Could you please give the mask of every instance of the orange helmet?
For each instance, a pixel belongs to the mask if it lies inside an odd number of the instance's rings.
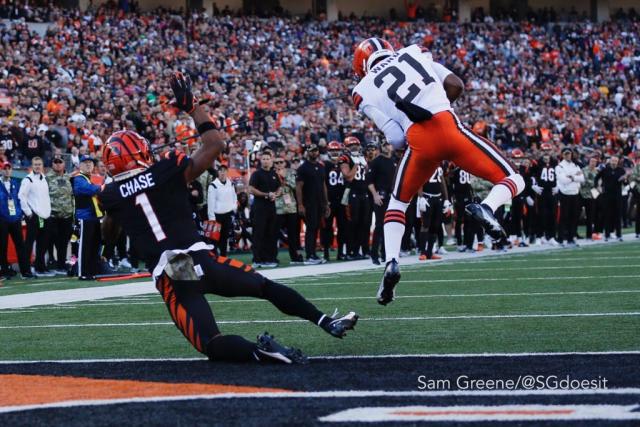
[[[112,134],[107,141],[103,154],[103,161],[111,175],[115,176],[128,171],[136,169],[149,167],[153,162],[149,141],[134,131],[126,130],[122,130]]]
[[[540,149],[543,150],[547,151],[548,150],[552,150],[553,147],[552,146],[550,143],[545,142],[540,145]]]
[[[358,138],[354,136],[349,136],[345,138],[344,143],[345,146],[348,147],[355,145],[360,145],[360,142]]]
[[[327,145],[327,149],[330,150],[342,150],[342,148],[343,148],[341,143],[337,141],[332,141]]]
[[[516,148],[511,151],[511,156],[514,158],[522,158],[524,157],[524,153],[521,149],[517,148]]]
[[[356,48],[354,54],[353,64],[352,65],[354,73],[360,78],[364,77],[376,60],[383,57],[388,56],[394,53],[394,49],[388,41],[376,37],[372,37],[360,42]]]

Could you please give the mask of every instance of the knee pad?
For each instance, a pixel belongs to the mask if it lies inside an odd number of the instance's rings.
[[[514,197],[521,193],[525,188],[525,182],[523,178],[520,174],[513,174],[515,175],[511,175],[507,178],[509,179],[515,184],[517,189],[516,193]]]
[[[409,203],[405,203],[400,201],[395,198],[395,196],[391,196],[387,210],[398,210],[404,212],[405,212],[409,205]]]

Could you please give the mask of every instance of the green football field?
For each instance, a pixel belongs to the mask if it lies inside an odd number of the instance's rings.
[[[334,339],[310,323],[282,315],[266,301],[243,298],[232,299],[210,296],[209,300],[223,332],[243,335],[251,339],[266,330],[288,345],[297,346],[311,356],[327,355],[422,354],[623,351],[640,349],[640,243],[635,242],[600,244],[584,248],[551,250],[537,253],[516,254],[461,261],[423,264],[404,267],[396,301],[385,307],[379,306],[374,299],[381,270],[292,278],[285,281],[327,312],[355,310],[361,317],[356,329],[343,340]],[[0,310],[0,360],[98,359],[119,358],[180,358],[199,357],[171,322],[166,308],[158,294]],[[34,298],[43,298],[39,292],[91,286],[106,286],[102,283],[83,284],[74,279],[53,279],[29,282],[7,281],[0,290],[0,296],[31,292]]]

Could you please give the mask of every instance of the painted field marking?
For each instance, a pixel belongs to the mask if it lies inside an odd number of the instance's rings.
[[[406,283],[456,283],[463,284],[469,282],[485,282],[508,281],[518,282],[521,281],[550,281],[573,280],[581,280],[602,279],[604,280],[620,278],[640,278],[640,275],[607,275],[605,276],[561,276],[539,277],[530,277],[508,278],[501,277],[485,278],[467,278],[445,279],[402,280],[399,284]],[[292,287],[321,286],[350,285],[366,285],[372,283],[368,281],[356,282],[346,282],[302,283],[288,285]]]
[[[419,421],[434,422],[477,422],[500,421],[535,421],[558,420],[640,420],[640,412],[636,411],[640,405],[493,405],[491,406],[409,406],[387,407],[361,407],[345,410],[320,418],[319,421],[328,422],[413,422]]]
[[[493,297],[530,296],[534,297],[557,296],[584,295],[633,294],[640,293],[640,289],[636,290],[618,290],[596,291],[576,291],[554,292],[486,293],[464,294],[434,294],[406,295],[396,296],[395,299],[417,299],[460,298]],[[115,306],[156,305],[165,305],[164,301],[129,302],[127,301],[120,303],[116,300],[112,302],[101,302],[64,305],[34,307],[33,311],[42,310],[55,310],[65,307],[75,308],[90,307]],[[367,300],[375,298],[371,296],[335,297],[310,297],[306,300],[313,301],[336,301]],[[207,301],[215,305],[219,304],[248,303],[254,302],[259,303],[269,303],[269,301],[257,298],[249,299],[243,299],[231,298],[233,299],[213,300]],[[0,312],[0,315],[13,313],[21,311],[17,311],[9,310],[4,312]]]
[[[360,321],[370,321],[374,322],[383,321],[387,322],[400,321],[450,320],[475,320],[498,319],[543,318],[561,318],[584,317],[629,317],[640,316],[640,312],[605,312],[601,313],[566,313],[544,314],[524,314],[480,315],[450,316],[423,316],[401,317],[360,318]],[[105,327],[127,327],[150,326],[161,326],[174,325],[174,322],[166,322],[143,322],[121,323],[103,323],[69,324],[27,325],[0,326],[0,330],[15,329],[37,329],[60,328],[82,328]],[[275,319],[273,320],[241,320],[217,321],[218,324],[270,324],[293,323],[308,323],[308,320],[296,319]]]
[[[544,270],[569,270],[576,269],[580,270],[589,269],[613,269],[632,268],[640,270],[640,264],[634,264],[615,265],[608,264],[610,265],[588,265],[568,266],[543,266],[521,267],[500,267],[499,270],[502,271]],[[439,268],[427,272],[430,273],[446,273],[469,272],[496,272],[496,268],[455,268],[451,269]],[[415,270],[413,269],[405,273],[428,273],[423,270]],[[402,271],[403,275],[406,271]],[[519,280],[518,278],[513,280]]]
[[[244,398],[248,399],[271,398],[309,398],[313,399],[324,398],[330,399],[341,398],[390,397],[422,397],[426,398],[435,397],[464,396],[571,396],[598,395],[640,395],[640,388],[622,388],[618,389],[568,390],[511,390],[489,391],[398,391],[370,390],[299,392],[274,392],[238,393],[227,393],[181,396],[165,396],[142,398],[112,399],[102,400],[76,400],[36,405],[20,405],[0,407],[0,413],[23,411],[38,409],[61,408],[73,408],[81,406],[101,406],[119,404],[148,403],[184,401],[193,400],[232,399]]]
[[[542,357],[587,356],[640,356],[640,350],[635,351],[631,350],[628,351],[623,350],[617,351],[549,352],[530,352],[508,353],[446,353],[390,354],[368,355],[346,355],[324,356],[312,356],[308,359],[315,360],[339,360],[362,359],[400,359],[415,358],[420,359],[424,358],[428,359],[433,358],[519,358]],[[45,363],[60,364],[81,364],[104,363],[173,362],[208,362],[208,358],[204,357],[181,357],[177,358],[123,358],[101,359],[65,359],[57,360],[53,359],[31,360],[0,360],[0,365],[45,364]]]

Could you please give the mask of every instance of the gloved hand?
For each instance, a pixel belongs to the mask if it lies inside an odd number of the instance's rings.
[[[449,200],[445,200],[443,204],[443,214],[452,214],[453,212],[453,207],[450,201]]]
[[[552,194],[554,195],[558,194],[559,190],[557,186],[556,186],[552,188]]]
[[[171,76],[170,85],[175,97],[174,101],[171,101],[171,105],[190,114],[198,104],[197,98],[192,94],[192,85],[189,76],[185,76],[180,72],[176,72]]]
[[[427,209],[430,205],[426,198],[424,197],[419,197],[417,201],[417,206],[419,211],[422,212],[426,212]]]
[[[526,198],[526,202],[528,206],[532,206],[534,205],[534,201],[532,197],[528,196]]]
[[[541,187],[536,184],[534,184],[533,186],[532,184],[532,189],[536,194],[541,195],[543,191],[542,187]]]

